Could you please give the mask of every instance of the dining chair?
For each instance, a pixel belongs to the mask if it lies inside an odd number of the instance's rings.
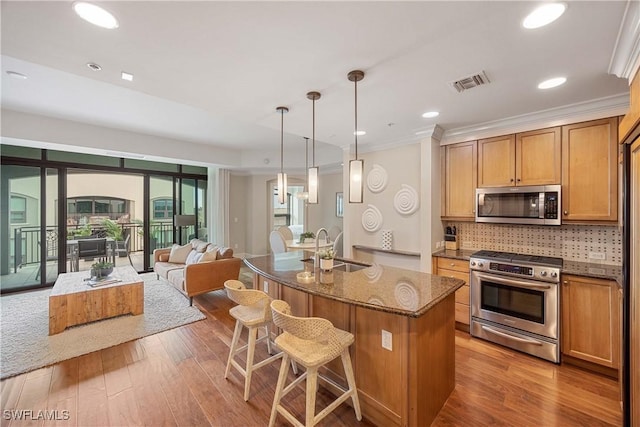
[[[293,233],[289,227],[287,226],[280,226],[277,230],[283,237],[285,241],[288,240],[293,240]]]
[[[333,246],[334,256],[338,257],[342,257],[343,255],[343,232],[340,232],[336,237],[334,241]]]
[[[114,242],[115,246],[114,245],[115,256],[119,256],[119,255],[123,254],[127,256],[132,267],[133,267],[133,263],[130,255],[129,246],[130,239],[131,235],[129,234],[128,234],[125,240],[120,242]],[[120,245],[121,243],[122,247]]]
[[[286,244],[285,240],[282,235],[279,231],[272,231],[269,238],[271,249],[274,254],[286,252]]]

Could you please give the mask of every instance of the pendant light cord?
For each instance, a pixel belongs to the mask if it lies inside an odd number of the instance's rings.
[[[355,118],[354,123],[355,121],[355,128],[354,132],[355,138],[355,160],[358,160],[358,133],[357,112],[358,106],[357,87],[357,79],[354,80],[355,105],[354,114]]]
[[[313,114],[312,122],[312,167],[315,167],[316,164],[315,159],[315,106],[316,98],[314,97],[312,101],[312,116]]]
[[[284,109],[282,109],[280,110],[281,114],[281,157],[281,175],[283,172],[283,121]]]

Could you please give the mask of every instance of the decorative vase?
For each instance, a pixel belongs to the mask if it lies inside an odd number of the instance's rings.
[[[392,248],[392,243],[393,239],[392,230],[382,230],[382,249],[389,250],[393,249]]]
[[[333,259],[320,259],[320,266],[321,270],[327,271],[331,271],[333,268]]]

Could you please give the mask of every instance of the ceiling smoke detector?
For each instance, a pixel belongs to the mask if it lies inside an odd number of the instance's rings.
[[[486,71],[481,71],[480,73],[451,82],[448,84],[452,87],[459,93],[472,88],[482,85],[490,83],[490,81],[485,72]]]

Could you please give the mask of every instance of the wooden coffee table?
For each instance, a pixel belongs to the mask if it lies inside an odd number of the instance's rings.
[[[93,287],[86,281],[90,273],[86,271],[60,274],[53,287],[49,299],[49,335],[54,335],[63,331],[68,327],[127,314],[140,315],[144,310],[144,289],[142,280],[132,266],[116,267],[109,278],[119,279],[119,282]]]

